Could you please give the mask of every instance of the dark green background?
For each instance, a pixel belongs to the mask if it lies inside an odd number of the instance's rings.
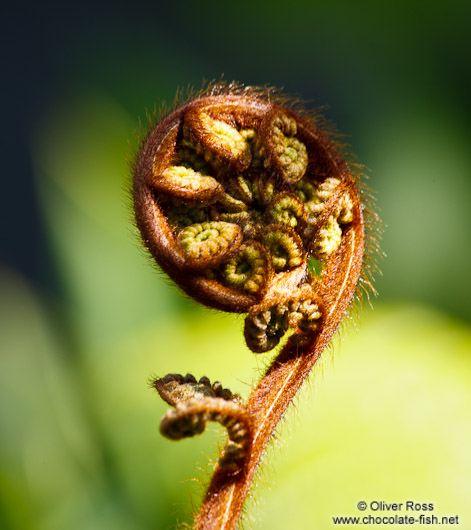
[[[204,488],[189,479],[206,480],[223,435],[215,426],[201,438],[174,445],[158,436],[157,423],[165,408],[145,385],[148,375],[179,371],[209,376],[246,395],[268,360],[250,353],[243,343],[240,318],[207,311],[182,297],[147,261],[132,226],[127,189],[138,118],[164,101],[171,102],[177,89],[221,78],[253,85],[274,85],[306,101],[309,108],[323,106],[366,169],[385,228],[382,247],[388,257],[381,259],[374,312],[365,305],[357,326],[347,325],[333,363],[330,352],[297,403],[297,418],[289,414],[271,453],[271,463],[263,467],[257,490],[259,505],[250,504],[248,513],[264,528],[330,528],[332,515],[357,515],[358,500],[434,502],[436,515],[461,515],[463,528],[471,519],[466,502],[470,493],[470,343],[470,137],[469,4],[465,2],[245,2],[184,2],[175,7],[157,2],[38,4],[10,7],[5,14],[3,85],[4,114],[0,326],[0,408],[2,416],[0,451],[0,526],[10,529],[170,529],[191,515],[190,492],[196,505]]]

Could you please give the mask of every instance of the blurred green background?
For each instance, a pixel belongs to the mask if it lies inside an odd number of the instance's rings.
[[[253,355],[244,345],[241,318],[203,309],[180,295],[146,257],[135,234],[127,190],[138,118],[163,101],[171,102],[177,89],[220,77],[256,85],[275,85],[308,101],[308,107],[327,106],[324,114],[338,126],[367,170],[385,228],[382,247],[388,257],[381,261],[374,310],[364,305],[359,322],[349,323],[321,363],[284,422],[260,472],[254,501],[248,503],[247,526],[266,529],[332,529],[332,515],[358,515],[357,501],[435,503],[434,515],[458,515],[461,528],[471,528],[471,414],[470,247],[469,243],[470,161],[469,2],[408,2],[250,2],[143,3],[24,4],[9,8],[3,53],[5,118],[2,243],[0,315],[0,406],[2,425],[0,448],[0,527],[10,530],[101,530],[170,529],[190,520],[225,436],[217,426],[196,439],[173,443],[158,435],[158,422],[166,407],[146,385],[149,375],[178,372],[210,376],[246,396],[270,357]]]

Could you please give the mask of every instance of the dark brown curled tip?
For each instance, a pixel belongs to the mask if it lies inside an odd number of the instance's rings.
[[[189,373],[184,376],[180,374],[174,374],[170,373],[161,378],[153,379],[149,385],[156,389],[162,399],[170,405],[174,407],[177,403],[191,399],[201,399],[205,397],[216,397],[237,402],[240,402],[240,396],[234,394],[228,389],[223,387],[221,383],[216,381],[211,385],[210,379],[203,375],[198,381],[196,377]]]
[[[244,334],[247,346],[255,353],[262,353],[270,350],[277,346],[283,336],[289,328],[289,310],[287,304],[278,303],[265,309],[257,310],[252,309],[245,319]]]

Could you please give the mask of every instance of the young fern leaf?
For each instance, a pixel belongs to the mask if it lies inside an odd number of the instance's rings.
[[[208,378],[203,377],[197,382],[195,377],[188,373],[185,377],[178,374],[169,374],[163,378],[154,380],[152,384],[159,393],[163,400],[176,408],[167,412],[161,421],[160,430],[162,435],[172,440],[178,440],[200,434],[205,430],[206,424],[211,420],[219,423],[226,428],[228,434],[229,442],[219,460],[219,465],[226,470],[230,469],[237,470],[246,456],[250,438],[251,423],[241,399],[238,395],[234,395],[227,389],[223,389],[221,384],[217,382],[211,386]]]
[[[219,459],[199,512],[195,518],[195,529],[235,529],[257,467],[276,426],[338,327],[354,296],[362,272],[365,243],[364,219],[356,169],[342,158],[333,142],[314,124],[316,120],[304,112],[292,109],[287,100],[271,91],[234,85],[216,84],[177,107],[155,125],[142,145],[134,166],[133,191],[136,220],[145,245],[160,266],[184,292],[206,306],[237,313],[247,313],[244,329],[246,343],[253,352],[260,353],[273,349],[290,329],[290,336],[246,402],[216,384],[211,386],[209,380],[171,374],[153,382],[161,397],[173,407],[164,417],[161,424],[161,433],[173,440],[202,433],[208,421],[218,421],[228,430],[228,441]],[[366,275],[361,285],[371,287],[371,280]]]

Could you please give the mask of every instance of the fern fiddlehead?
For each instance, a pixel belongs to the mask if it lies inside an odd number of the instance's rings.
[[[226,427],[229,437],[195,523],[197,529],[234,529],[257,466],[276,425],[336,330],[353,297],[362,271],[365,237],[363,207],[358,189],[357,169],[343,160],[332,142],[316,127],[308,114],[292,110],[281,97],[268,91],[231,85],[215,85],[180,106],[157,123],[143,143],[134,167],[133,193],[137,225],[148,249],[162,269],[190,296],[207,306],[235,313],[247,313],[244,328],[245,343],[255,354],[271,350],[289,334],[284,346],[246,403],[203,378],[198,381],[192,376],[169,375],[152,383],[162,397],[173,407],[162,420],[161,431],[165,436],[176,439],[201,433],[208,421],[217,421]],[[318,259],[321,272],[315,273],[309,263]],[[372,287],[369,278],[365,277],[362,284]]]

